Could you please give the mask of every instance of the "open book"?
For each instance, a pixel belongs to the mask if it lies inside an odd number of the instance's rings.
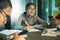
[[[21,32],[23,31],[21,30],[2,30],[4,31],[0,31],[1,34],[10,35],[15,33],[16,32],[20,33]]]
[[[9,30],[5,29],[7,30],[0,31],[1,34],[9,35],[13,34],[17,32],[19,33],[23,31],[21,30]],[[31,32],[37,32],[41,30],[33,29],[28,31]]]

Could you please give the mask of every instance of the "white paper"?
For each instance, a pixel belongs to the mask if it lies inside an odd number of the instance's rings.
[[[57,35],[57,34],[45,33],[44,35],[42,32],[41,36],[49,36],[56,37]]]
[[[45,29],[41,35],[42,36],[52,36],[56,37],[58,35],[57,32],[56,32],[52,30],[56,30],[56,28],[52,28],[54,29],[47,29],[45,34]]]
[[[42,31],[37,29],[32,29],[28,31],[31,32],[35,32]]]
[[[21,31],[19,30],[4,30],[0,32],[2,34],[9,35],[14,33],[16,32],[20,33],[18,32],[22,32],[22,29]]]

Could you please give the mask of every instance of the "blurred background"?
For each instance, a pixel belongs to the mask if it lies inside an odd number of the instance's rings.
[[[49,23],[49,19],[48,16],[54,16],[54,17],[58,14],[59,10],[58,11],[57,5],[60,1],[60,0],[11,0],[12,5],[12,9],[11,20],[11,26],[13,30],[14,28],[15,27],[17,22],[19,18],[19,14],[20,16],[25,10],[25,5],[28,3],[32,3],[36,4],[36,16],[38,16],[43,19],[46,23]]]

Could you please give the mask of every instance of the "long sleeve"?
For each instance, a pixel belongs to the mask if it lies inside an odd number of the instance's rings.
[[[21,25],[22,19],[23,21],[22,15],[20,15],[17,23],[19,25]]]
[[[43,27],[47,27],[47,23],[38,17],[37,16],[37,20],[40,24],[41,22],[41,24]]]
[[[37,16],[36,17],[36,22],[39,24],[33,26],[37,28],[43,27],[47,27],[47,23],[46,23],[41,19]]]

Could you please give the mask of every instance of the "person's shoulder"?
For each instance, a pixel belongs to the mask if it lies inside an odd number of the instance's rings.
[[[23,13],[18,16],[21,17],[24,15],[24,14]]]
[[[25,17],[25,14],[23,13],[21,14],[20,14],[19,18],[20,16],[20,18]]]
[[[22,16],[25,16],[26,14],[26,12],[23,12]]]
[[[25,13],[21,14],[21,17],[26,17],[26,13],[24,12]]]

